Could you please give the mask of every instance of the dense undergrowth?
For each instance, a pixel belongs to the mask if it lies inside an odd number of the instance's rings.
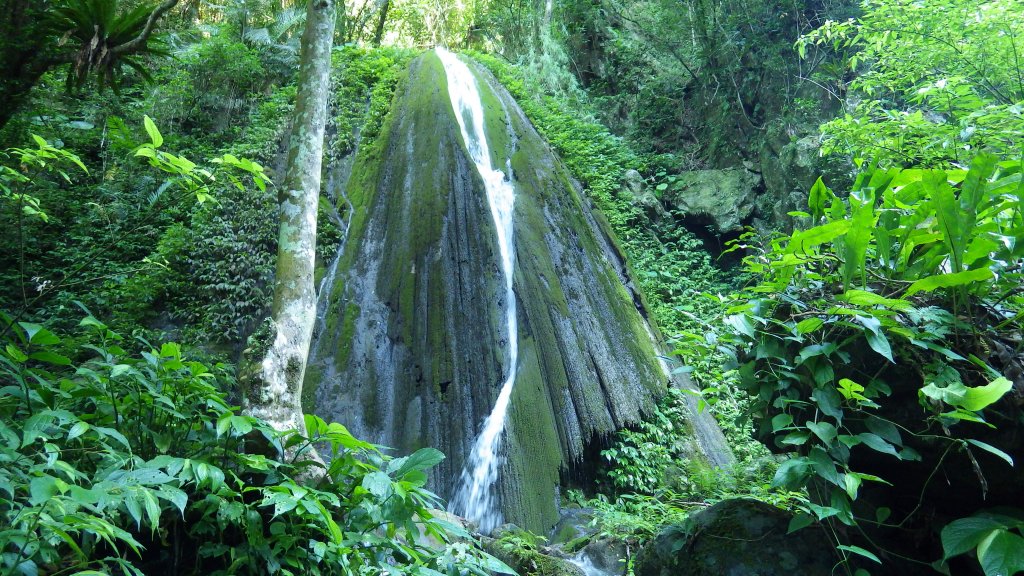
[[[612,226],[656,321],[722,424],[739,459],[736,470],[714,470],[691,456],[685,392],[671,391],[646,422],[620,433],[604,453],[600,496],[566,498],[595,508],[599,533],[637,544],[716,500],[746,494],[798,512],[792,528],[813,525],[830,533],[842,572],[861,575],[875,569],[1003,574],[1024,570],[1024,518],[1018,499],[1022,386],[1021,301],[1024,194],[1018,150],[1021,125],[1020,4],[1004,0],[945,0],[923,3],[869,0],[854,21],[829,22],[799,41],[790,62],[773,26],[806,32],[822,15],[796,11],[766,20],[736,9],[721,23],[773,41],[755,49],[708,14],[642,3],[620,14],[655,25],[586,54],[592,72],[608,67],[590,97],[628,136],[650,149],[702,155],[687,158],[641,154],[586,114],[585,94],[567,74],[573,40],[547,30],[533,62],[556,62],[543,86],[561,86],[560,97],[547,96],[530,74],[491,55],[474,54],[511,92]],[[238,355],[267,313],[276,244],[276,191],[267,183],[283,166],[281,141],[292,111],[295,13],[278,12],[263,28],[247,28],[244,9],[177,45],[176,61],[153,61],[154,90],[129,72],[115,97],[85,84],[65,95],[62,73],[40,75],[28,106],[3,127],[0,187],[0,309],[10,312],[0,324],[0,516],[0,559],[4,574],[199,573],[446,573],[506,570],[468,543],[438,544],[464,532],[432,515],[438,499],[423,489],[426,471],[442,457],[428,448],[401,459],[351,437],[342,426],[308,418],[309,438],[278,432],[237,412],[231,368],[217,360]],[[799,71],[848,108],[823,128],[824,150],[864,169],[850,189],[834,192],[818,181],[793,233],[748,233],[735,245],[744,267],[722,272],[677,215],[652,216],[623,185],[632,169],[657,196],[680,167],[736,160],[737,143],[693,141],[693,126],[707,126],[723,140],[794,138],[806,130],[795,121],[768,133],[769,110],[793,107],[793,118],[809,121],[828,107],[812,98],[804,77],[791,86],[782,74],[767,82],[750,60],[760,52],[775,66]],[[377,134],[411,50],[344,46],[334,52],[331,161]],[[345,207],[329,188],[321,200],[318,259],[328,261],[341,237]],[[335,453],[323,482],[299,485],[306,464],[279,456],[278,448],[307,448],[316,442]],[[657,67],[644,51],[657,30],[693,30],[692,55],[660,43]],[[571,2],[554,17],[578,24],[601,10]],[[529,51],[528,26],[511,16],[490,14],[490,20],[524,33],[518,48]],[[416,42],[451,34],[417,21]],[[424,17],[431,9],[402,2],[399,19]],[[702,93],[705,111],[675,106]],[[468,13],[460,13],[465,37],[472,39]],[[785,102],[771,92],[785,85]]]
[[[356,439],[341,425],[306,416],[307,438],[293,431],[277,431],[258,419],[242,415],[225,397],[233,382],[232,367],[191,358],[178,344],[127,340],[90,315],[85,316],[76,335],[62,338],[36,323],[16,322],[2,316],[3,349],[0,353],[0,377],[5,383],[0,401],[0,510],[4,527],[0,532],[0,566],[5,574],[309,574],[391,573],[427,576],[448,573],[485,574],[511,571],[466,541],[452,544],[452,537],[470,537],[462,528],[434,515],[441,501],[424,488],[427,471],[444,457],[428,447],[400,459],[385,455],[381,448]],[[332,456],[327,471],[309,473],[317,465],[306,458],[315,445]]]

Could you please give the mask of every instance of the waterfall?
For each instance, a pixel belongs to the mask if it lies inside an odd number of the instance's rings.
[[[476,80],[468,66],[448,51],[438,47],[437,53],[445,68],[451,103],[470,156],[483,180],[491,213],[494,221],[505,282],[505,303],[509,359],[507,375],[494,406],[473,446],[461,475],[460,482],[450,505],[451,510],[477,523],[481,532],[488,533],[501,524],[502,516],[496,505],[492,488],[497,478],[500,461],[499,452],[511,395],[515,380],[518,357],[518,335],[516,303],[513,288],[513,222],[514,192],[512,184],[503,172],[493,166],[484,128],[484,112]]]

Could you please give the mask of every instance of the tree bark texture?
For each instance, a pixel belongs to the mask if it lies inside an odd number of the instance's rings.
[[[316,293],[314,283],[314,268],[317,209],[321,179],[322,157],[330,81],[331,54],[335,23],[334,0],[311,0],[308,5],[306,27],[301,40],[299,86],[289,144],[288,162],[284,184],[280,196],[278,251],[272,317],[274,332],[269,348],[259,365],[251,366],[243,378],[246,391],[244,400],[246,413],[263,419],[279,430],[294,429],[305,431],[302,415],[301,390],[316,313]]]

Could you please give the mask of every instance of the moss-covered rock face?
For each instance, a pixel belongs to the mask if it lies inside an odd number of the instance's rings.
[[[448,96],[444,68],[431,52],[413,61],[379,137],[360,151],[345,192],[352,205],[350,227],[306,388],[316,387],[309,410],[346,424],[356,435],[405,451],[429,444],[449,455],[434,478],[434,489],[448,498],[482,422],[491,409],[508,368],[503,286],[495,231],[482,181],[468,157]],[[583,457],[585,443],[637,420],[668,381],[658,359],[639,301],[606,225],[574,188],[571,178],[504,89],[483,69],[472,65],[480,83],[490,146],[497,166],[504,166],[516,188],[514,285],[518,309],[520,359],[506,430],[507,455],[498,488],[506,521],[544,532],[556,523],[555,492],[560,469],[571,467]]]
[[[486,551],[504,562],[522,576],[587,576],[581,568],[560,555],[556,550],[542,546],[531,533],[521,531],[513,526],[508,526],[508,529],[498,529],[494,539],[486,538],[482,540]]]
[[[788,534],[788,526],[792,517],[789,513],[759,501],[750,499],[736,499],[723,501],[693,515],[684,524],[665,527],[657,537],[642,548],[636,559],[635,574],[641,576],[830,576],[836,563],[832,546],[823,531],[809,528]]]
[[[709,217],[720,233],[740,231],[744,223],[753,215],[757,201],[762,179],[756,174],[743,169],[724,169],[720,170],[699,170],[680,173],[676,182],[677,189],[666,200],[680,213],[685,215]]]

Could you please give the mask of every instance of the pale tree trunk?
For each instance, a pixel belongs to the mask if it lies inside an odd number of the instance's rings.
[[[305,433],[301,403],[301,392],[316,313],[316,295],[314,283],[314,266],[318,199],[320,191],[323,146],[330,81],[331,54],[335,22],[335,0],[309,0],[306,27],[301,40],[301,55],[298,90],[290,139],[287,169],[283,188],[280,193],[278,251],[272,317],[274,331],[268,350],[262,360],[257,359],[245,370],[242,378],[245,389],[244,412],[266,421],[278,430],[295,429]]]

